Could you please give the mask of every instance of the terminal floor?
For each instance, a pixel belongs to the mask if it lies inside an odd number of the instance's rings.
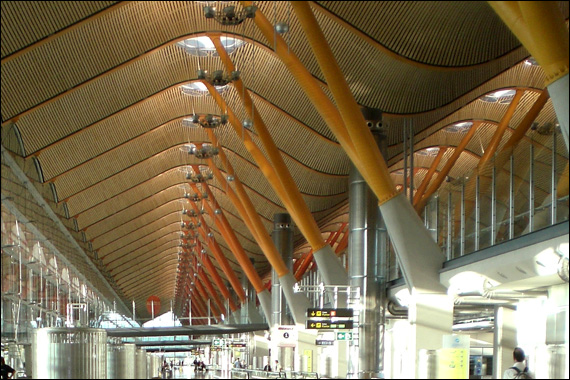
[[[184,366],[182,367],[177,367],[174,369],[172,378],[177,379],[220,379],[230,378],[230,375],[229,371],[225,374],[222,373],[222,371],[205,371],[207,372],[199,371],[194,371],[194,366]]]

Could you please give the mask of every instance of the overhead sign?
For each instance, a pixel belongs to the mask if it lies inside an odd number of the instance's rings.
[[[316,318],[314,317],[323,318],[349,318],[353,317],[353,309],[339,308],[341,309],[318,308],[320,309],[314,308],[308,308],[307,311],[307,316],[311,318]]]
[[[336,340],[341,341],[345,341],[345,340],[349,341],[353,340],[352,336],[352,332],[336,332]]]
[[[214,338],[212,342],[212,345],[215,346],[223,346],[223,340],[220,338]]]
[[[275,343],[277,347],[296,347],[298,339],[298,332],[296,326],[288,325],[281,325],[276,327],[271,330],[271,340]]]
[[[308,319],[306,322],[306,328],[309,329],[353,329],[353,320],[341,321],[335,321],[335,322],[324,320],[314,320]]]
[[[154,315],[154,317],[158,316],[160,309],[161,304],[160,299],[158,296],[152,295],[146,299],[146,307],[149,314]]]
[[[334,345],[334,341],[322,340],[316,340],[315,343],[318,346],[330,346]]]

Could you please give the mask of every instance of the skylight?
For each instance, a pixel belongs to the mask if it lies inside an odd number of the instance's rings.
[[[463,133],[470,129],[472,127],[473,123],[474,122],[468,121],[464,122],[460,122],[446,127],[443,129],[447,132],[454,133]]]
[[[178,42],[177,45],[185,50],[188,54],[201,57],[212,56],[219,56],[212,40],[206,36],[200,36],[191,38]],[[226,51],[230,55],[234,52],[241,46],[246,45],[244,40],[231,37],[222,36],[220,40]]]
[[[193,83],[182,85],[181,88],[183,93],[192,96],[199,97],[204,96],[209,94],[207,87],[201,82],[191,82]],[[223,86],[214,86],[219,93],[223,93],[227,89],[228,85]]]
[[[429,147],[431,148],[427,148],[417,151],[416,153],[421,156],[437,156],[437,155],[439,151],[439,147]]]
[[[509,104],[517,91],[513,89],[505,89],[499,90],[488,94],[481,97],[480,100],[486,102],[490,103],[494,103],[498,102],[502,104]]]

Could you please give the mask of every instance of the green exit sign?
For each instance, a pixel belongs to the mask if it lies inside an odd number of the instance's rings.
[[[212,341],[213,346],[222,346],[223,344],[221,339],[213,339],[213,343]]]
[[[336,340],[340,341],[344,341],[346,340],[351,341],[352,339],[352,332],[337,332],[336,335]]]

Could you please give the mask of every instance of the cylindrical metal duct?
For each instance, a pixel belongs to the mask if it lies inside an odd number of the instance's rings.
[[[147,355],[146,350],[138,348],[136,349],[135,364],[135,378],[138,379],[147,379],[147,364],[146,357]]]
[[[135,368],[136,348],[135,344],[107,344],[107,379],[135,379]]]
[[[32,361],[34,378],[53,379],[106,379],[107,339],[107,332],[102,329],[80,328],[42,328],[33,331],[32,344],[33,356]]]
[[[157,354],[147,354],[147,377],[150,379],[159,377],[161,367],[160,358]]]
[[[293,235],[291,227],[291,218],[289,214],[283,213],[274,214],[274,228],[272,234],[273,241],[278,251],[282,256],[283,260],[291,273],[293,269],[292,255],[293,251]],[[294,322],[282,291],[280,282],[276,272],[272,269],[272,325],[292,325]]]
[[[423,379],[437,379],[437,367],[438,361],[437,350],[432,350],[420,349],[418,356],[418,378]]]
[[[359,328],[354,340],[349,343],[349,366],[347,376],[353,378],[378,378],[381,368],[382,322],[382,263],[385,257],[386,237],[386,231],[378,205],[378,200],[355,167],[351,166],[349,178],[349,270],[348,275],[351,288],[360,288],[359,299],[356,294],[351,294],[350,305],[355,308],[355,316],[358,315]],[[369,115],[368,120],[369,126],[383,154],[385,154],[386,136],[381,131],[380,116],[376,116],[371,120]]]

